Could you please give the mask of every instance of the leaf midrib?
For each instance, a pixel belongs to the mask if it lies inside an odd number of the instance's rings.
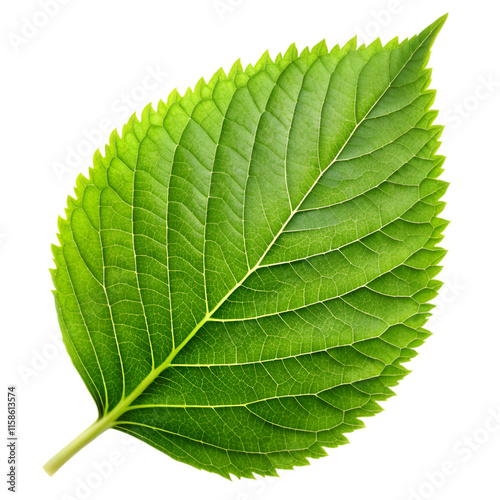
[[[378,98],[366,113],[362,119],[358,121],[347,139],[335,157],[325,169],[321,171],[317,178],[312,184],[296,208],[292,210],[289,216],[268,246],[264,253],[252,269],[249,270],[245,275],[217,304],[211,311],[210,310],[177,347],[172,350],[170,354],[163,363],[153,370],[142,381],[129,395],[121,399],[115,407],[109,412],[104,414],[99,421],[103,423],[104,430],[113,426],[117,418],[127,411],[131,403],[140,396],[143,392],[157,377],[161,373],[170,366],[173,360],[177,355],[234,292],[245,282],[247,278],[257,270],[264,259],[295,214],[299,211],[302,204],[324,175],[337,161],[339,157],[349,143],[351,139],[360,126],[364,123],[371,112],[384,96],[407,65],[413,58],[415,54],[426,41],[434,32],[432,29],[422,40],[412,52],[401,68]]]

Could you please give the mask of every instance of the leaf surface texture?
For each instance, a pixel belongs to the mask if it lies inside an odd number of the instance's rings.
[[[175,92],[155,110],[148,105],[140,120],[133,116],[120,135],[113,133],[104,156],[97,152],[88,178],[78,177],[75,199],[70,198],[65,219],[59,219],[60,246],[54,247],[56,267],[53,273],[57,311],[67,349],[103,417],[115,411],[114,427],[141,439],[178,460],[224,476],[276,475],[276,469],[288,469],[325,454],[324,448],[347,443],[345,434],[364,425],[360,419],[381,411],[378,402],[394,394],[391,389],[408,371],[400,364],[409,360],[429,333],[424,327],[440,282],[434,279],[445,251],[438,246],[446,222],[438,217],[444,205],[440,199],[447,185],[438,178],[444,158],[436,155],[441,127],[432,124],[437,113],[430,109],[436,93],[428,89],[431,71],[426,68],[432,44],[444,21],[440,19],[412,39],[356,48],[355,42],[328,50],[323,42],[298,54],[294,45],[274,60],[267,54],[244,70],[238,61],[227,75],[221,70],[182,96]]]

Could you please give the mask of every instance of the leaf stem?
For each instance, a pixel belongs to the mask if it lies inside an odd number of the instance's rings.
[[[101,418],[96,421],[72,441],[49,460],[43,467],[46,472],[51,476],[64,464],[84,447],[113,425],[114,421],[113,416],[110,420],[109,414]]]
[[[46,472],[51,476],[70,459],[77,453],[102,433],[113,426],[119,416],[126,412],[130,405],[156,378],[159,374],[169,366],[177,354],[184,346],[196,333],[206,321],[206,316],[179,346],[177,349],[173,350],[166,360],[149,374],[128,396],[120,401],[110,412],[105,414],[78,436],[46,463],[43,467]]]

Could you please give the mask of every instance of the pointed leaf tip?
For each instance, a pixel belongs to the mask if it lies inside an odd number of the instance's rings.
[[[436,38],[439,33],[444,25],[448,17],[448,13],[447,13],[440,17],[432,23],[420,33],[419,37],[426,36],[430,36],[432,33],[432,42]]]

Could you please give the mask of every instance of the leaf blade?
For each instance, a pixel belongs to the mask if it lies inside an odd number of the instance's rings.
[[[53,273],[58,314],[68,351],[98,406],[100,418],[109,418],[114,427],[137,436],[179,460],[225,476],[252,477],[253,473],[276,475],[276,469],[306,464],[308,458],[325,455],[323,448],[346,443],[345,433],[363,425],[359,419],[382,410],[376,402],[393,395],[391,389],[408,371],[400,365],[416,354],[414,350],[429,334],[423,328],[439,283],[433,280],[444,252],[438,246],[445,223],[438,217],[446,184],[438,179],[443,159],[435,155],[441,128],[432,125],[434,92],[426,90],[431,77],[426,67],[431,45],[445,20],[441,18],[413,39],[354,50],[351,43],[328,52],[323,42],[299,55],[293,46],[274,62],[266,52],[257,64],[244,72],[238,62],[227,76],[221,71],[182,97],[175,93],[155,111],[150,107],[128,123],[121,138],[115,133],[104,157],[97,154],[88,180],[80,176],[66,221],[60,221],[61,246],[54,250],[57,270]]]

